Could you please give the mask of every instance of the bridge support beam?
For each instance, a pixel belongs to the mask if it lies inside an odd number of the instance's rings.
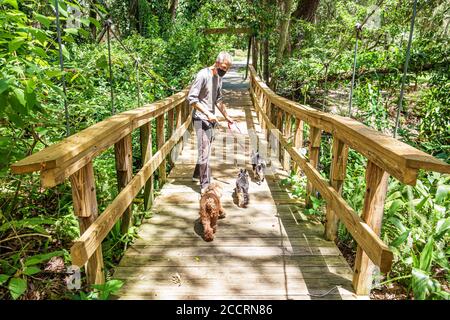
[[[284,129],[283,134],[288,141],[291,143],[293,139],[291,131],[292,131],[292,117],[289,113],[285,113],[285,122],[283,128]],[[283,167],[290,175],[290,169],[291,159],[287,149],[284,148],[283,155]]]
[[[141,155],[141,161],[143,166],[151,159],[152,155],[152,125],[153,119],[145,124],[140,128]],[[151,206],[154,200],[154,175],[152,174],[146,183],[144,189],[144,210],[148,210]]]
[[[366,174],[366,189],[364,205],[362,214],[362,218],[374,232],[378,235],[380,234],[383,214],[384,210],[384,203],[387,191],[389,174],[369,160],[367,165]],[[370,293],[372,282],[372,276],[375,266],[363,250],[358,245],[355,263],[355,267],[353,280],[353,284],[356,294],[361,295],[367,295]]]
[[[346,173],[346,168],[348,156],[348,146],[343,143],[342,141],[335,137],[333,138],[332,153],[332,160],[330,174],[330,184],[340,195],[342,191],[342,188]],[[328,240],[332,240],[334,241],[337,235],[338,221],[339,221],[337,213],[333,210],[329,204],[327,204],[326,218],[325,231],[325,238]]]
[[[319,160],[319,156],[321,140],[321,130],[316,127],[310,126],[310,131],[309,138],[310,142],[309,151],[309,161],[314,168],[317,168]],[[305,204],[306,207],[309,208],[311,207],[311,198],[310,200],[311,195],[316,197],[316,190],[314,187],[312,182],[308,178],[307,185]]]
[[[168,124],[167,128],[166,137],[165,141],[169,139],[172,135],[174,128],[174,109],[172,109],[167,112],[167,116],[168,120],[167,122]],[[169,164],[171,168],[175,165],[174,164],[171,154],[171,152],[168,157]]]
[[[304,124],[302,120],[298,118],[296,118],[296,126],[294,140],[294,146],[298,151],[303,145],[303,128]],[[293,164],[293,169],[296,174],[299,174],[299,171],[300,169],[297,163],[295,161]]]
[[[156,122],[156,127],[157,145],[159,151],[165,143],[164,124],[164,114],[160,115],[162,116],[157,117]],[[166,160],[164,159],[159,167],[159,187],[161,188],[164,183],[165,183],[167,179],[166,172]]]
[[[98,212],[94,174],[92,160],[86,164],[86,165],[69,177],[72,188],[72,194],[74,210],[74,214],[78,217],[80,232],[81,236],[97,218]],[[88,284],[103,284],[105,279],[104,276],[104,268],[101,244],[89,259],[85,266],[86,277]]]
[[[131,134],[130,133],[115,144],[115,159],[117,176],[118,186],[118,190],[119,192],[131,181],[132,177],[132,140]],[[121,229],[122,234],[126,234],[131,223],[132,215],[132,205],[130,205],[125,211],[122,216],[122,220]]]

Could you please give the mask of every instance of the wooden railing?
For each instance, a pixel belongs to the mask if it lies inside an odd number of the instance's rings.
[[[395,139],[370,128],[355,120],[345,117],[318,111],[310,107],[298,104],[275,94],[257,75],[253,67],[250,67],[250,93],[262,128],[266,133],[267,140],[275,138],[277,150],[284,150],[278,155],[285,170],[290,171],[292,159],[294,170],[298,165],[307,177],[307,192],[306,205],[310,206],[310,196],[317,190],[326,201],[327,207],[326,213],[325,238],[332,240],[336,239],[338,220],[341,220],[358,245],[354,271],[353,285],[357,294],[368,295],[371,287],[373,265],[379,266],[381,272],[390,271],[394,254],[379,237],[383,214],[389,174],[407,185],[415,185],[419,169],[450,173],[450,165]],[[362,154],[368,159],[365,178],[366,182],[365,200],[361,216],[357,214],[341,196],[342,187],[346,174],[346,166],[349,147]],[[333,136],[330,181],[324,178],[317,169],[318,165],[322,131],[329,132]],[[309,150],[308,159],[300,152],[303,142],[303,125],[305,121],[309,126]],[[295,120],[295,128],[291,127]]]
[[[178,155],[184,145],[179,141],[191,123],[191,116],[186,99],[187,89],[161,101],[115,115],[13,164],[11,168],[14,173],[28,173],[40,170],[41,186],[48,188],[58,185],[69,178],[71,183],[74,211],[79,220],[80,238],[76,240],[71,248],[72,263],[78,267],[86,266],[87,283],[100,284],[104,282],[104,271],[101,244],[116,222],[121,218],[121,231],[126,234],[131,222],[131,206],[133,200],[142,188],[144,188],[144,205],[147,209],[153,200],[153,173],[159,168],[158,177],[162,185],[166,179],[166,159],[173,148],[177,147]],[[100,216],[98,214],[93,164],[93,159],[114,144],[119,194]],[[131,133],[140,127],[140,134],[142,167],[136,175],[132,177],[132,148]],[[156,135],[158,151],[152,156],[152,119],[156,119]],[[165,132],[169,138],[165,142]]]

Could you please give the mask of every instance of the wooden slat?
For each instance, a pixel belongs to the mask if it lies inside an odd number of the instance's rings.
[[[343,183],[345,178],[348,155],[348,147],[338,139],[334,137],[332,147],[332,162],[330,172],[330,183],[333,188],[341,195]],[[337,235],[338,221],[338,216],[331,207],[330,205],[327,205],[325,231],[324,235],[326,239],[331,240],[335,240]]]
[[[161,149],[165,142],[165,134],[164,129],[165,125],[164,118],[164,114],[163,114],[156,118],[156,128],[157,148]],[[160,189],[167,179],[166,168],[166,161],[164,158],[159,167],[158,174],[159,172],[159,185]]]
[[[302,148],[303,146],[303,130],[304,124],[302,120],[298,118],[296,118],[295,130],[294,143],[294,147],[298,149]],[[294,161],[293,166],[293,170],[298,174],[299,174],[298,170],[299,170],[298,166]]]
[[[369,161],[367,165],[366,174],[366,191],[362,217],[364,220],[372,229],[376,234],[380,234],[384,209],[384,203],[387,191],[389,175],[373,163]],[[359,245],[358,247],[355,262],[353,285],[357,294],[369,294],[371,289],[372,275],[375,266]],[[385,263],[380,265],[380,270],[385,273],[390,270],[392,261],[385,261]]]
[[[166,112],[185,100],[188,90],[188,88],[161,101],[115,115],[65,139],[11,165],[12,172],[20,174],[37,171],[53,169],[58,167],[60,172],[75,162],[87,157],[92,159],[92,154],[98,154],[98,150],[104,150],[111,146],[128,134],[134,129],[139,127],[156,117]]]
[[[167,128],[166,139],[169,139],[174,129],[174,109],[172,109],[167,112]],[[171,155],[170,153],[168,158],[170,167],[173,167],[174,163]]]
[[[123,212],[132,202],[134,198],[145,184],[150,176],[163,161],[173,147],[183,134],[191,121],[192,117],[191,114],[185,123],[181,127],[176,130],[172,136],[164,145],[142,168],[99,217],[74,244],[71,248],[71,254],[73,265],[82,266],[96,250],[114,225],[121,216]]]
[[[285,114],[285,120],[284,135],[292,144],[293,140],[293,137],[291,137],[292,133],[292,116],[288,113]],[[283,161],[282,165],[284,169],[285,170],[290,173],[290,157],[287,151],[285,149],[283,152]]]
[[[143,125],[140,129],[141,156],[142,165],[144,165],[151,159],[152,155],[152,121],[150,121]],[[155,175],[151,174],[148,180],[145,184],[144,191],[144,210],[148,210],[153,202],[154,200],[153,195],[154,197],[154,176]]]
[[[310,131],[309,138],[310,142],[309,149],[309,162],[311,166],[317,169],[319,161],[319,157],[321,142],[321,130],[313,126],[310,126]],[[306,189],[306,195],[305,202],[307,207],[310,208],[312,204],[311,195],[316,197],[316,189],[312,181],[308,178]]]
[[[189,259],[182,257],[176,256],[168,258],[163,255],[157,255],[151,256],[143,254],[144,255],[126,255],[121,259],[121,264],[130,267],[146,266],[150,265],[154,267],[175,267],[179,266],[190,267],[206,267],[212,265],[221,265],[225,268],[231,269],[243,261],[243,257],[227,256],[193,256]],[[311,256],[252,256],[251,259],[246,259],[246,265],[254,268],[263,267],[280,267],[280,263],[285,266],[310,267],[349,267],[343,256],[329,256],[313,255]]]
[[[70,179],[72,190],[72,199],[74,208],[74,212],[76,216],[81,217],[88,217],[93,214],[98,215],[95,182],[93,167],[92,161],[89,163],[72,175]]]
[[[357,151],[402,182],[407,184],[414,185],[417,178],[417,169],[431,170],[446,173],[450,173],[450,165],[402,142],[370,128],[359,122],[353,119],[325,113],[303,105],[298,104],[275,94],[265,83],[261,81],[252,67],[250,67],[250,74],[255,80],[253,83],[263,91],[266,96],[270,98],[271,102],[277,106],[312,125],[332,134],[353,149]]]
[[[353,237],[375,264],[381,267],[388,266],[392,263],[393,255],[387,245],[385,245],[375,232],[370,228],[345,201],[339,194],[303,156],[296,149],[289,145],[282,135],[269,120],[266,115],[262,115],[264,119],[274,135],[280,140],[282,145],[287,149],[294,161],[296,161],[311,181],[334,211],[338,213],[339,217],[343,222]],[[256,104],[255,107],[260,109],[260,106]]]
[[[74,213],[78,218],[80,231],[81,236],[98,217],[98,212],[94,174],[93,166],[92,162],[90,162],[70,177],[72,189]],[[104,265],[101,244],[89,259],[85,267],[86,276],[88,284],[101,284],[105,282],[104,273]]]
[[[272,275],[288,275],[296,280],[301,279],[316,279],[323,278],[328,274],[335,275],[341,278],[336,280],[352,280],[352,271],[347,267],[310,267],[300,271],[298,267],[292,265],[281,268],[278,266],[263,266],[256,268],[249,266],[236,266],[232,268],[224,268],[220,265],[202,266],[195,267],[189,266],[179,266],[167,267],[164,274],[159,273],[160,268],[151,266],[115,267],[114,278],[125,280],[131,279],[133,280],[168,279],[168,275],[179,274],[181,279],[186,278],[193,278],[210,279],[221,278],[227,276],[232,276],[251,274],[254,276],[259,274],[262,277],[269,276],[268,281],[279,283],[278,279],[274,281],[269,277]]]
[[[132,178],[132,140],[131,133],[117,142],[114,147],[115,151],[115,161],[117,176],[117,183],[119,192],[127,185]],[[125,209],[122,217],[121,230],[122,234],[126,234],[130,225],[132,217],[132,205],[131,205]]]

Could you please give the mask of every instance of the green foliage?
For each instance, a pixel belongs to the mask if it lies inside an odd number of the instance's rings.
[[[123,282],[119,280],[110,280],[105,283],[101,285],[90,285],[94,290],[87,292],[80,291],[79,294],[73,296],[73,300],[108,300],[108,298],[119,290],[123,286]]]
[[[22,259],[20,259],[21,251],[13,255],[8,259],[0,259],[0,270],[5,273],[0,274],[0,286],[6,286],[12,299],[16,300],[22,296],[26,292],[28,285],[28,280],[37,274],[41,272],[41,270],[38,265],[48,261],[52,257],[65,255],[65,251],[56,251],[43,254],[39,254]]]
[[[357,114],[356,118],[362,119],[365,124],[380,131],[388,127],[389,124],[388,119],[389,115],[383,103],[383,99],[381,95],[380,89],[371,85],[371,83],[367,83],[366,85],[361,85],[356,88],[355,97],[358,107]]]
[[[9,173],[10,164],[61,140],[65,134],[63,101],[67,98],[71,135],[111,116],[111,109],[108,56],[106,39],[93,44],[90,26],[96,26],[97,32],[101,32],[103,16],[98,21],[89,16],[89,8],[70,1],[58,1],[61,17],[64,71],[60,70],[53,2],[48,3],[35,0],[13,1],[0,1],[0,145],[0,185],[2,192],[0,199],[0,236],[6,249],[0,259],[0,298],[24,298],[29,283],[42,275],[41,265],[54,255],[61,255],[61,248],[68,248],[73,240],[79,236],[79,223],[73,212],[71,190],[68,181],[50,190],[43,190],[39,184],[39,173],[17,177]],[[230,48],[235,37],[219,36],[205,37],[199,30],[210,25],[208,8],[188,14],[181,2],[176,21],[170,21],[165,1],[139,1],[139,26],[134,25],[128,14],[128,2],[110,1],[96,7],[104,14],[110,13],[126,50],[113,37],[111,44],[114,102],[117,113],[138,107],[137,99],[139,82],[141,103],[150,103],[164,98],[186,87],[199,69],[213,63],[217,52]],[[112,147],[94,159],[98,205],[101,213],[118,193]],[[102,244],[107,277],[136,235],[136,228],[132,227],[126,235],[120,234],[120,221]],[[113,280],[89,293],[80,293],[80,299],[105,299],[121,286]],[[137,226],[149,213],[142,209],[142,200],[138,196],[133,207],[133,221]],[[140,169],[138,131],[133,136],[133,173]],[[62,84],[63,74],[67,85],[67,96],[63,95]],[[74,7],[82,13],[80,18],[71,17]],[[71,263],[65,251],[65,262]],[[67,297],[63,291],[58,298]],[[136,59],[140,64],[136,70]],[[152,149],[156,151],[156,140]]]
[[[437,299],[446,296],[441,284],[436,278],[440,270],[445,270],[448,274],[450,253],[448,249],[450,240],[450,177],[434,173],[425,176],[417,182],[417,186],[413,188],[396,182],[390,184],[385,213],[383,230],[384,238],[390,245],[395,255],[395,262],[390,277],[395,277],[399,275],[407,276],[404,281],[406,286],[411,286],[415,299]]]

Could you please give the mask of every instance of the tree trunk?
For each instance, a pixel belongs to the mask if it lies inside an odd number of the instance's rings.
[[[320,0],[300,0],[298,3],[296,10],[292,13],[292,17],[310,22],[314,22],[315,18],[315,14],[317,10]]]
[[[268,85],[270,76],[269,71],[269,41],[266,37],[263,41],[263,68],[264,66],[263,73],[264,80]]]
[[[256,72],[257,71],[259,70],[258,61],[258,50],[259,50],[258,46],[258,42],[255,36],[253,36],[252,39],[252,64],[254,67]]]
[[[129,5],[129,12],[128,12],[130,24],[130,28],[133,30],[137,30],[138,32],[140,31],[139,24],[139,1],[137,0],[130,0]]]
[[[176,13],[178,5],[179,0],[171,0],[170,8],[169,10],[171,17],[171,21],[173,22],[175,21]]]
[[[288,38],[289,25],[292,5],[292,0],[284,0],[280,1],[282,13],[282,17],[280,23],[279,30],[280,36],[278,41],[276,57],[275,62],[275,68],[281,65],[282,60]],[[271,83],[272,88],[275,88],[276,80],[273,76]]]
[[[91,4],[90,5],[89,17],[93,19],[97,20],[97,14],[94,8],[93,8],[95,4],[95,0],[93,0]],[[94,41],[96,40],[97,36],[97,29],[95,25],[91,22],[90,21],[89,25],[91,32],[92,37]]]
[[[292,18],[302,20],[313,23],[315,22],[315,15],[319,5],[320,0],[299,0],[296,10],[292,13]],[[298,49],[300,48],[300,44],[304,37],[304,35],[300,35],[295,39],[293,44],[291,45],[294,47]]]

